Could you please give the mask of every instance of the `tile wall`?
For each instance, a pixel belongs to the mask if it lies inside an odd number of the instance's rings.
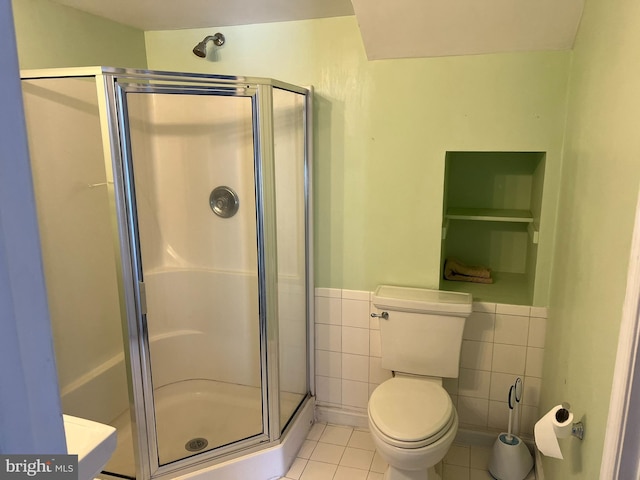
[[[521,435],[531,435],[538,416],[537,411],[541,381],[547,310],[540,307],[474,302],[472,315],[467,319],[462,347],[459,379],[445,379],[444,386],[456,404],[461,428],[506,431],[508,420],[507,396],[510,386],[518,376],[524,381],[524,391],[517,418]],[[370,302],[371,292],[318,288],[316,292],[315,339],[317,405],[365,414],[369,396],[378,384],[391,377],[391,372],[381,368],[379,320],[370,316],[370,312],[377,311]]]

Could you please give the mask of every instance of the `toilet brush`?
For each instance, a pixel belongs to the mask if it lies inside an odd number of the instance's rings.
[[[531,454],[526,446],[518,436],[512,434],[513,412],[515,405],[520,403],[522,395],[522,381],[518,377],[515,384],[511,385],[509,390],[508,397],[509,415],[507,433],[501,433],[495,443],[493,449],[489,467],[490,472],[497,480],[522,480],[527,476],[533,465],[533,459]]]

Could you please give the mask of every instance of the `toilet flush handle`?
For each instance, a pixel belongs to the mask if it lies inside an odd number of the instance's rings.
[[[375,313],[371,313],[370,317],[371,316],[373,318],[381,318],[385,320],[388,320],[389,316],[388,312],[384,311],[383,312],[379,314]]]

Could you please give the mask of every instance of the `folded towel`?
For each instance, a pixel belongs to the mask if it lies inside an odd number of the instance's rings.
[[[491,276],[491,271],[489,268],[481,266],[469,266],[454,258],[449,258],[445,260],[444,271],[444,278],[448,280],[457,281],[463,281],[477,283],[484,283],[489,284],[493,283]]]

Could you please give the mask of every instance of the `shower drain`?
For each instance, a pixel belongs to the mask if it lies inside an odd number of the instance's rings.
[[[188,451],[192,452],[196,452],[204,449],[208,445],[208,441],[204,438],[196,438],[189,440],[185,445],[185,449]]]

